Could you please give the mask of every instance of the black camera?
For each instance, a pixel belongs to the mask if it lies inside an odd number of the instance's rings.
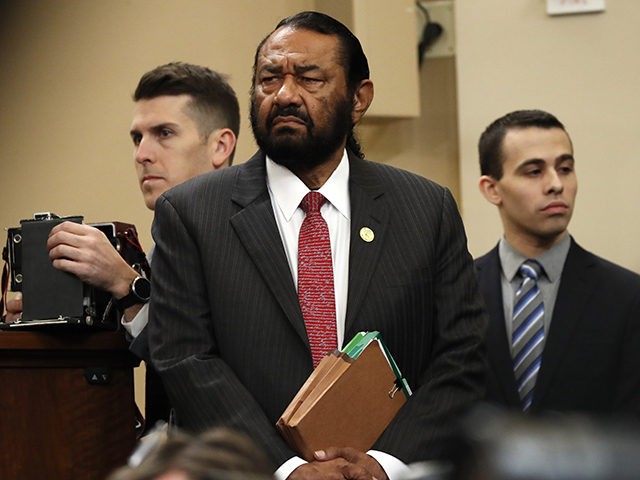
[[[23,306],[22,319],[18,322],[1,324],[3,328],[18,329],[38,326],[69,325],[100,329],[118,329],[120,313],[110,294],[83,282],[74,275],[54,268],[48,254],[46,244],[49,233],[55,225],[67,221],[83,223],[83,216],[60,217],[50,212],[35,213],[33,219],[20,220],[20,227],[8,228],[7,241],[3,253],[5,268],[3,275],[3,298],[5,298],[9,282],[11,291],[22,291]],[[144,276],[150,277],[149,267],[134,225],[120,222],[106,222],[89,224],[102,231],[125,261]]]

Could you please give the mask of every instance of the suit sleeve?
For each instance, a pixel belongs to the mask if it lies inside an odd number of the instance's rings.
[[[640,279],[634,273],[628,282],[630,291],[628,308],[622,318],[625,323],[624,333],[619,351],[619,369],[617,386],[614,399],[613,411],[625,415],[629,415],[636,419],[640,419],[640,300]]]
[[[177,418],[178,425],[190,431],[202,431],[213,426],[225,425],[245,431],[268,453],[277,466],[294,455],[285,444],[256,401],[241,383],[229,366],[220,358],[215,336],[209,298],[206,289],[203,268],[197,245],[178,213],[164,196],[157,201],[152,231],[156,246],[153,263],[154,269],[149,323],[147,329],[152,362],[161,376]]]
[[[454,201],[449,191],[445,189],[441,199],[441,216],[439,224],[430,228],[434,236],[434,265],[432,277],[428,283],[432,289],[433,307],[426,314],[432,318],[420,318],[413,320],[419,322],[432,322],[432,337],[429,358],[425,359],[423,368],[412,396],[387,429],[374,448],[387,452],[406,462],[447,457],[456,435],[456,423],[465,412],[481,399],[484,393],[485,354],[484,341],[487,319],[477,285],[472,259],[468,251],[466,237],[461,219]]]

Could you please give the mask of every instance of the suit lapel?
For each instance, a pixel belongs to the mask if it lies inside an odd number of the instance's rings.
[[[349,273],[347,308],[345,323],[345,335],[349,332],[357,317],[365,297],[383,245],[388,224],[389,212],[383,200],[384,190],[377,177],[366,161],[350,155],[350,183],[351,219]],[[369,232],[373,232],[373,241],[367,241]]]
[[[518,394],[512,367],[513,363],[510,351],[510,341],[507,335],[505,322],[502,289],[501,284],[501,269],[498,248],[496,247],[476,264],[478,269],[479,285],[484,298],[489,315],[489,323],[487,333],[487,346],[491,372],[496,376],[503,395],[508,404],[514,406],[520,406],[520,399]]]
[[[592,268],[592,262],[584,250],[575,243],[572,238],[570,248],[564,265],[552,318],[545,344],[542,363],[536,386],[536,394],[534,400],[534,405],[543,401],[557,367],[560,363],[569,343],[584,314],[588,304],[588,300],[594,293],[597,279],[589,272]]]
[[[303,341],[308,344],[306,332],[294,284],[273,213],[271,202],[266,185],[266,172],[264,155],[257,154],[242,166],[234,187],[232,200],[240,206],[240,210],[231,219],[231,223],[241,242],[262,276],[266,285],[272,292],[287,318]]]

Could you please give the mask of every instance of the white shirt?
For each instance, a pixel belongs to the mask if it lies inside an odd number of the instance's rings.
[[[344,342],[345,319],[348,291],[350,231],[349,162],[345,151],[339,164],[324,185],[318,191],[328,200],[321,208],[321,213],[328,226],[331,245],[335,295],[338,347],[341,348]],[[310,190],[299,178],[286,168],[277,164],[267,157],[266,161],[267,185],[276,221],[294,282],[297,289],[298,243],[299,231],[305,216],[300,204],[303,198]],[[410,470],[406,464],[386,453],[372,450],[367,453],[378,461],[385,471],[390,480],[404,476]],[[307,462],[299,457],[292,457],[276,470],[274,477],[279,480],[284,480],[298,467]]]
[[[130,336],[135,339],[142,331],[146,326],[148,322],[149,312],[149,304],[147,301],[142,307],[130,321],[125,321],[124,314],[121,318],[121,324]]]
[[[350,202],[348,189],[349,163],[345,152],[340,163],[323,186],[318,190],[327,200],[321,208],[321,214],[327,223],[331,245],[335,295],[338,347],[343,346],[348,286],[350,235]],[[298,249],[298,241],[299,233],[305,214],[300,205],[303,198],[310,190],[299,178],[286,168],[277,164],[267,157],[266,164],[267,184],[276,221],[294,282],[297,289]]]

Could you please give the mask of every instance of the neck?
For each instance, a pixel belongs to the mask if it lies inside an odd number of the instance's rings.
[[[561,233],[552,237],[545,237],[541,238],[537,237],[526,237],[521,235],[505,233],[505,238],[512,247],[527,258],[535,259],[558,243],[569,233],[566,230]]]
[[[322,187],[330,177],[341,161],[344,149],[341,148],[320,164],[306,170],[303,166],[291,168],[291,171],[311,190],[316,190]]]

